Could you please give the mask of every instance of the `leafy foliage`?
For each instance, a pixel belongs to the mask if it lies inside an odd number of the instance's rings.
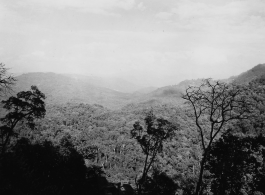
[[[175,183],[173,179],[166,174],[156,169],[155,168],[151,176],[147,178],[147,182],[144,185],[145,190],[145,194],[156,195],[175,195],[176,190],[178,189],[178,185]]]
[[[72,99],[71,93],[83,94],[82,90],[84,86],[79,86],[70,82],[63,76],[59,82],[55,77],[51,81],[45,80],[48,99],[47,108],[44,103],[45,95],[33,86],[30,91],[24,91],[2,102],[7,114],[1,120],[1,144],[2,154],[0,158],[0,194],[103,194],[110,193],[115,194],[124,193],[128,187],[128,194],[132,194],[131,185],[134,189],[138,185],[138,192],[146,194],[172,194],[191,195],[195,193],[204,194],[260,194],[265,193],[263,185],[265,181],[264,146],[265,80],[263,76],[244,86],[231,85],[212,80],[198,81],[192,81],[193,87],[188,88],[183,98],[190,103],[181,105],[179,100],[180,90],[187,86],[189,82],[178,86],[173,86],[159,89],[141,99],[123,94],[121,99],[115,99],[122,94],[117,92],[112,97],[115,104],[122,108],[114,110],[108,109],[98,104],[92,105],[81,103],[83,99]],[[84,98],[95,98],[99,97],[96,88],[90,97],[88,87]],[[98,103],[106,103],[109,96],[104,99],[98,99]],[[55,87],[57,80],[61,86],[60,91]],[[53,101],[53,98],[58,99],[62,98],[61,102]],[[111,92],[106,89],[103,95]],[[43,88],[42,83],[37,87]],[[69,95],[70,99],[63,98]],[[126,103],[131,103],[122,107]]]
[[[11,152],[6,153],[1,164],[0,187],[1,194],[27,195],[40,194],[48,194],[59,195],[63,194],[67,195],[78,194],[103,194],[103,190],[102,186],[107,182],[101,174],[102,174],[97,167],[86,168],[83,157],[75,150],[70,140],[66,137],[61,140],[60,144],[56,145],[49,141],[32,143],[27,139],[23,138],[19,140]],[[100,177],[102,181],[99,181]]]
[[[45,95],[41,92],[40,92],[36,86],[32,86],[30,91],[23,91],[18,93],[16,97],[12,96],[7,100],[2,101],[2,102],[4,106],[3,106],[8,112],[5,117],[1,118],[2,127],[1,125],[0,130],[1,147],[2,151],[0,152],[4,153],[7,146],[12,136],[16,135],[15,129],[16,125],[20,122],[24,123],[32,129],[34,129],[35,124],[34,120],[39,118],[43,118],[45,115],[46,110],[45,109],[45,102],[44,104]]]
[[[141,179],[139,181],[139,190],[141,190],[141,185],[143,185],[146,181],[147,176],[150,169],[153,164],[155,159],[157,156],[157,154],[162,152],[163,146],[163,142],[164,142],[168,139],[173,137],[174,133],[174,131],[178,129],[177,128],[169,122],[166,120],[162,118],[156,118],[152,111],[150,112],[149,112],[145,118],[145,127],[141,126],[139,122],[137,122],[132,126],[134,127],[131,131],[132,138],[136,139],[137,141],[140,145],[142,150],[145,155],[145,158],[143,171]]]
[[[252,194],[258,191],[265,193],[264,183],[265,175],[264,153],[265,143],[265,138],[260,136],[250,137],[240,137],[233,135],[229,134],[224,136],[213,145],[209,154],[209,158],[207,167],[210,171],[212,173],[211,178],[211,188],[213,193],[217,195],[222,194],[222,195],[229,194],[241,194],[239,193]]]

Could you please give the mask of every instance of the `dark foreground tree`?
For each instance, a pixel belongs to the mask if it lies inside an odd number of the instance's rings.
[[[198,87],[190,87],[186,89],[186,93],[182,97],[187,100],[192,109],[193,109],[195,122],[197,127],[200,138],[201,143],[203,152],[202,157],[200,163],[200,169],[199,176],[195,192],[195,195],[202,194],[204,189],[203,184],[203,176],[204,172],[205,164],[207,160],[209,151],[213,143],[217,137],[229,131],[228,125],[230,121],[243,119],[247,118],[246,113],[250,112],[250,107],[251,105],[247,97],[248,93],[247,89],[241,86],[231,85],[217,81],[213,81],[210,79],[205,79],[203,84]]]
[[[3,96],[4,95],[11,90],[11,86],[14,84],[15,80],[15,79],[11,74],[10,76],[7,72],[8,69],[4,66],[6,65],[2,63],[0,63],[0,96]]]
[[[49,141],[42,141],[32,142],[25,138],[18,140],[16,146],[6,153],[1,163],[0,172],[0,194],[3,195],[78,195],[104,195],[104,187],[107,182],[100,167],[91,167],[87,169],[82,155],[77,152],[71,141],[68,137],[63,137],[57,145]]]
[[[151,177],[148,177],[148,182],[146,182],[145,187],[144,185],[146,193],[144,194],[151,195],[175,195],[177,188],[178,190],[178,185],[174,182],[172,178],[167,175],[167,174],[156,169],[154,169],[152,174]]]
[[[209,157],[206,168],[211,172],[211,190],[215,195],[246,194],[254,194],[260,192],[265,193],[264,183],[265,179],[265,165],[264,159],[265,155],[264,151],[265,143],[265,138],[262,136],[247,136],[241,137],[231,134],[227,134],[220,139],[214,143],[209,153]]]
[[[12,96],[8,100],[2,101],[3,106],[8,112],[5,117],[1,118],[0,135],[0,151],[2,155],[5,152],[10,141],[16,134],[15,128],[19,122],[24,123],[32,129],[34,129],[34,124],[35,126],[34,120],[39,118],[43,118],[46,112],[45,108],[45,104],[44,102],[45,96],[36,86],[32,86],[30,91],[23,91],[18,93],[16,97]]]
[[[144,166],[142,175],[139,181],[138,182],[138,193],[141,194],[142,192],[142,187],[144,186],[148,176],[148,173],[153,164],[158,153],[162,152],[163,146],[163,142],[170,138],[174,135],[174,131],[177,130],[177,127],[173,125],[168,121],[162,118],[158,118],[154,115],[152,111],[150,112],[149,112],[145,118],[145,126],[141,126],[140,122],[136,122],[133,129],[131,130],[131,134],[133,138],[135,138],[140,145],[144,154],[145,154]]]

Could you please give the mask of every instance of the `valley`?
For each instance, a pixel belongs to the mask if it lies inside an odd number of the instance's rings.
[[[60,157],[38,156],[38,152],[42,153],[48,150],[67,157],[80,165],[81,172],[68,172],[72,174],[79,173],[73,177],[80,178],[80,182],[68,181],[65,175],[65,181],[77,185],[83,182],[89,182],[80,187],[80,193],[88,187],[96,194],[103,194],[109,185],[128,184],[135,190],[139,190],[137,180],[141,177],[145,156],[138,142],[133,139],[131,133],[137,122],[147,128],[145,124],[146,118],[150,112],[160,120],[166,120],[176,128],[173,138],[165,142],[161,153],[157,154],[155,162],[148,176],[152,182],[160,182],[164,180],[168,182],[166,188],[171,188],[170,192],[164,188],[159,192],[172,194],[176,192],[186,194],[191,193],[195,188],[200,168],[200,163],[203,152],[200,135],[194,119],[194,112],[187,102],[182,98],[189,86],[198,87],[206,82],[202,79],[183,81],[176,85],[167,86],[158,88],[150,87],[134,90],[130,92],[113,90],[116,86],[115,82],[102,82],[97,85],[97,81],[84,77],[51,73],[26,73],[16,77],[16,83],[13,87],[13,93],[27,90],[34,84],[46,97],[45,101],[46,113],[45,118],[36,120],[33,132],[25,123],[19,123],[15,131],[18,137],[13,139],[13,143],[18,140],[17,144],[23,144],[19,147],[25,148],[25,152],[20,154],[18,149],[13,150],[29,163],[33,163],[31,157],[41,160],[35,166],[36,173],[24,177],[34,178],[39,177],[41,188],[45,188],[45,182],[49,185],[54,185],[37,173],[43,169],[40,162],[47,160],[48,166],[54,166],[48,162],[52,162],[59,158],[61,163],[71,163]],[[237,120],[233,123],[227,123],[227,129],[232,128],[232,132],[227,139],[226,135],[216,137],[216,144],[223,140],[232,138],[239,142],[250,137],[261,146],[265,146],[258,136],[265,136],[264,119],[265,70],[265,64],[256,66],[248,71],[241,74],[225,80],[227,86],[232,84],[245,87],[257,94],[254,99],[257,103],[254,111],[260,113],[259,117],[253,118],[249,117],[246,121]],[[145,187],[146,193],[154,194],[153,188],[161,188],[162,183],[155,183]],[[118,82],[120,89],[130,87],[128,82]],[[61,175],[60,168],[56,168],[54,174],[54,180]],[[206,117],[200,122],[203,127],[209,127]],[[13,156],[11,162],[22,169],[24,165],[16,165],[17,157]],[[261,150],[257,149],[257,158],[263,158]],[[82,177],[83,173],[87,173],[92,180]],[[206,164],[206,173],[211,170],[210,164]],[[204,182],[215,185],[204,176]],[[208,163],[220,163],[211,158]],[[7,175],[13,167],[6,167]],[[250,168],[246,167],[244,174],[248,174]],[[29,140],[24,144],[23,139]],[[73,160],[79,156],[80,160]],[[262,180],[263,174],[258,176]],[[260,169],[265,164],[260,164]],[[257,183],[260,190],[261,184]],[[27,154],[27,150],[33,152]],[[241,185],[249,185],[242,182]],[[211,138],[205,137],[206,141]],[[112,189],[119,189],[117,186]],[[217,147],[214,142],[213,147]],[[59,167],[64,167],[60,163]],[[219,175],[214,175],[217,179]],[[10,181],[14,181],[11,176]],[[28,186],[25,182],[23,185]],[[59,186],[63,184],[55,184]]]

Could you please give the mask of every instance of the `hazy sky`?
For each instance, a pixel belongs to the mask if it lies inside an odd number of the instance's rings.
[[[31,72],[42,71],[96,75],[121,76],[138,83],[160,86],[170,84],[175,84],[185,79],[208,77],[217,78],[226,78],[243,72],[260,63],[265,63],[265,0],[0,0],[0,62],[4,63],[15,72]]]

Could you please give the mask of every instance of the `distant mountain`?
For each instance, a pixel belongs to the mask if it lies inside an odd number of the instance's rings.
[[[150,92],[151,93],[144,94],[141,96],[135,98],[134,101],[135,102],[142,103],[146,105],[169,104],[179,105],[183,103],[184,101],[182,98],[182,94],[186,93],[185,92],[185,89],[189,86],[198,86],[202,83],[202,79],[198,79],[194,80],[187,80],[183,81],[176,85],[171,85],[159,88]]]
[[[20,75],[16,77],[17,81],[14,87],[14,92],[29,90],[31,85],[35,85],[45,94],[47,98],[46,100],[47,104],[57,104],[74,103],[78,103],[99,104],[103,106],[108,108],[115,109],[120,108],[128,104],[137,103],[140,107],[141,103],[151,105],[155,102],[155,104],[175,102],[176,98],[174,95],[176,90],[169,87],[160,88],[158,89],[154,87],[142,88],[133,93],[125,93],[102,86],[120,86],[119,90],[120,89],[127,86],[129,88],[128,91],[135,89],[139,87],[128,82],[120,80],[117,80],[117,83],[113,82],[105,83],[108,81],[106,80],[101,81],[99,77],[90,77],[78,75],[65,75],[53,73],[43,73],[40,72],[36,73],[28,73]],[[177,92],[179,98],[181,94]]]
[[[156,90],[157,89],[159,88],[155,87],[144,87],[146,88],[142,88],[136,91],[133,92],[136,94],[147,94],[152,92]]]
[[[178,85],[170,85],[172,86],[167,86],[159,88],[156,90],[148,94],[153,96],[156,97],[165,97],[176,96],[180,96],[182,91],[180,89]]]
[[[203,79],[197,79],[195,80],[185,80],[176,85],[172,85],[159,88],[156,90],[150,93],[150,95],[157,97],[161,97],[178,96],[178,97],[186,91],[184,90],[190,86],[199,86],[202,82]]]
[[[261,64],[257,65],[251,69],[237,76],[233,79],[233,82],[241,84],[247,83],[265,74],[265,64]]]
[[[29,90],[31,85],[35,85],[46,95],[48,104],[60,104],[69,102],[82,103],[96,104],[100,104],[107,107],[112,108],[120,107],[130,102],[131,96],[128,94],[120,92],[110,89],[98,86],[93,85],[85,79],[77,79],[70,76],[52,73],[27,73],[16,77],[17,81],[14,87],[14,92]]]
[[[145,87],[138,85],[137,85],[124,79],[112,77],[101,77],[95,76],[77,75],[65,75],[78,80],[88,83],[88,84],[96,86],[110,89],[121,92],[126,93],[131,93],[141,89]]]
[[[190,86],[199,86],[203,83],[203,79],[194,79],[190,80],[185,80],[181,82],[177,85],[178,89],[182,92],[186,92],[184,91]]]
[[[99,104],[105,107],[114,109],[124,107],[122,106],[133,104],[140,106],[144,104],[150,106],[160,104],[166,104],[170,103],[172,104],[179,105],[184,102],[181,96],[185,93],[185,89],[190,86],[198,86],[202,84],[203,79],[185,80],[176,85],[165,86],[160,88],[152,87],[142,87],[126,80],[117,78],[102,78],[93,76],[71,75],[66,75],[51,73],[26,73],[28,74],[23,74],[16,77],[17,81],[14,87],[14,92],[29,90],[31,85],[36,85],[46,95],[48,104],[78,103]],[[242,84],[248,82],[265,74],[265,64],[260,64],[237,76],[229,77],[231,78],[220,80],[229,83],[233,82]]]
[[[236,76],[232,76],[226,79],[221,79],[220,81],[227,83],[231,83],[235,81],[234,80],[238,77]]]
[[[159,88],[156,90],[150,93],[149,96],[155,98],[153,97],[166,98],[181,97],[181,96],[189,86],[200,86],[202,83],[203,79],[194,79],[192,80],[185,80],[176,85],[167,86]],[[223,79],[220,81],[228,83],[233,83],[231,82],[242,84],[250,82],[252,80],[262,76],[265,75],[265,64],[259,64],[251,69],[237,76],[233,76],[228,78],[229,79]]]
[[[244,84],[249,82],[255,79],[264,75],[265,75],[265,64],[258,64],[249,70],[240,74],[241,75],[236,76],[232,76],[226,79],[221,79],[220,81],[227,83],[233,83]],[[197,79],[193,80],[185,80],[181,82],[177,85],[174,87],[177,88],[179,90],[184,92],[187,87],[190,86],[198,86],[202,84],[202,80],[204,79]]]

